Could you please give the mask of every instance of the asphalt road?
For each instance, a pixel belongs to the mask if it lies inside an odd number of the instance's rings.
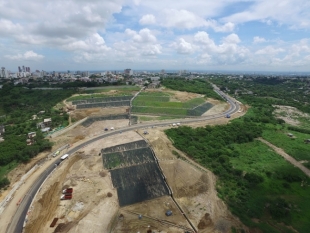
[[[156,126],[166,126],[177,122],[182,123],[190,123],[209,120],[224,117],[228,114],[233,114],[239,110],[239,104],[230,99],[229,97],[220,91],[216,90],[218,94],[225,97],[230,105],[230,108],[226,112],[209,116],[188,119],[172,120],[164,121],[156,123],[146,123],[134,125],[126,127],[105,133],[99,136],[93,138],[67,151],[67,154],[71,155],[73,154],[82,148],[98,140],[123,132]],[[54,164],[53,164],[44,171],[34,183],[24,198],[21,202],[10,224],[7,229],[6,233],[18,233],[23,231],[23,227],[26,216],[29,208],[35,195],[42,184],[51,172],[58,166],[54,165],[62,162],[61,159],[57,159]]]

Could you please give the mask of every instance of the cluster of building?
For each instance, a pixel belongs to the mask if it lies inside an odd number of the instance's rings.
[[[128,68],[122,71],[109,71],[97,72],[81,71],[71,72],[68,70],[64,72],[57,72],[55,71],[49,72],[42,70],[43,71],[36,70],[32,73],[30,67],[20,66],[18,68],[18,72],[14,73],[7,71],[3,66],[0,74],[0,81],[4,79],[11,80],[14,82],[14,85],[21,84],[27,85],[30,82],[49,82],[50,85],[60,84],[65,83],[79,81],[86,82],[109,83],[113,84],[114,83],[122,82],[128,85],[149,85],[149,88],[154,88],[159,86],[160,80],[159,82],[160,77],[166,77],[171,75],[176,76],[191,78],[198,78],[197,73],[192,73],[185,70],[176,71],[168,74],[166,72],[164,69],[158,72],[146,71],[134,71]]]

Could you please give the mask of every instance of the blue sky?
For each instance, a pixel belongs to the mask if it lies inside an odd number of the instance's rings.
[[[192,70],[233,70],[256,71],[310,71],[310,2],[306,0],[200,0],[193,1],[176,0],[56,0],[52,1],[42,0],[0,0],[0,66],[15,72],[18,66],[30,66],[32,70],[118,70],[129,68],[140,70],[183,69]]]

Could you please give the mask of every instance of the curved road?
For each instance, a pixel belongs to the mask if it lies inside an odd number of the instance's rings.
[[[215,90],[218,94],[226,98],[228,103],[230,104],[230,108],[226,112],[209,116],[202,117],[189,119],[173,120],[164,121],[156,123],[146,123],[135,125],[133,125],[113,131],[108,132],[96,137],[92,138],[85,142],[67,151],[70,156],[71,155],[87,145],[88,145],[98,140],[123,132],[140,129],[142,128],[156,126],[164,126],[178,122],[183,123],[190,123],[208,120],[225,117],[228,114],[232,114],[238,111],[239,107],[238,103],[234,101],[228,96],[219,90]],[[24,222],[29,208],[32,202],[34,197],[38,191],[40,187],[49,175],[57,166],[56,164],[62,163],[61,159],[57,159],[54,164],[53,164],[46,169],[34,183],[25,196],[20,204],[7,229],[6,233],[17,233],[23,231]]]

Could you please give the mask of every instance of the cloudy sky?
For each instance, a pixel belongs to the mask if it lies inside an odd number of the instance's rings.
[[[181,69],[194,70],[297,71],[310,71],[310,0],[215,0],[103,0],[0,0],[0,64],[13,72],[17,72],[17,66],[30,66],[32,70],[118,70],[128,68],[139,70]]]

